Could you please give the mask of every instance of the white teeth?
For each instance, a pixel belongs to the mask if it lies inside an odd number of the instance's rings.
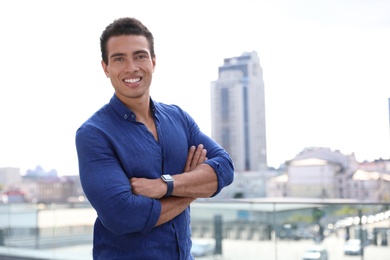
[[[127,83],[134,83],[140,81],[140,78],[135,78],[137,79],[125,79],[124,81]]]

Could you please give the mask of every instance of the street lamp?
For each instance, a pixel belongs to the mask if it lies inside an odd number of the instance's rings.
[[[35,248],[38,249],[39,247],[40,227],[39,229],[39,211],[45,208],[45,205],[41,203],[35,205],[36,221],[35,225],[36,225],[34,230],[35,240]]]

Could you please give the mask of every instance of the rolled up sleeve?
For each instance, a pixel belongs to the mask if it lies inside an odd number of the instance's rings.
[[[94,127],[83,127],[78,130],[76,134],[76,146],[78,154],[80,181],[85,194],[91,204],[97,212],[99,218],[105,227],[115,234],[123,234],[135,232],[149,232],[156,224],[160,215],[161,209],[161,205],[160,201],[143,196],[133,194],[128,178],[121,166],[113,148],[104,134]]]

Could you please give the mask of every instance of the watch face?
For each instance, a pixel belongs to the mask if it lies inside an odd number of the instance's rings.
[[[174,179],[168,174],[164,174],[166,175],[162,175],[163,179],[166,181],[173,181]]]

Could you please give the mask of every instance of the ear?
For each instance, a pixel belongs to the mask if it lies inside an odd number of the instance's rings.
[[[156,63],[156,56],[152,59],[153,73],[155,71]]]
[[[102,59],[101,63],[103,70],[107,78],[109,78],[108,66]]]

